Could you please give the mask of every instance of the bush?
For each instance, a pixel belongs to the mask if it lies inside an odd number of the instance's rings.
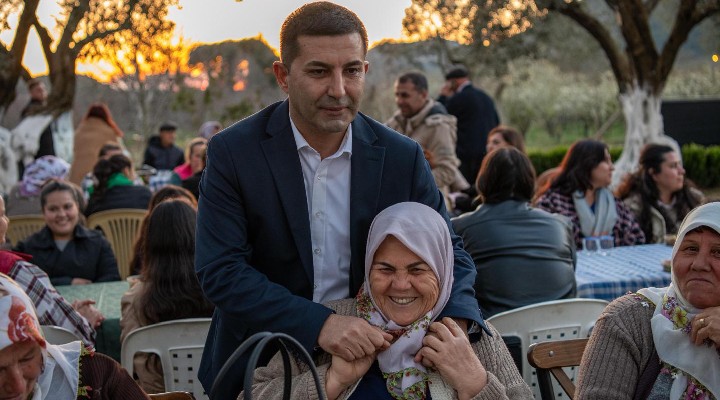
[[[528,152],[528,156],[532,163],[538,175],[551,168],[559,166],[566,153],[569,146],[559,146],[546,151],[533,150]],[[617,160],[622,152],[622,148],[612,147],[614,148],[610,148],[610,155],[613,160]]]

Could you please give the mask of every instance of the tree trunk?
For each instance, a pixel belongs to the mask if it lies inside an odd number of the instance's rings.
[[[58,49],[53,55],[50,63],[50,70],[51,90],[48,97],[46,108],[47,112],[57,116],[68,110],[72,110],[76,87],[76,82],[75,67],[76,57],[72,54],[72,50],[64,50]]]
[[[675,140],[664,134],[663,120],[660,112],[661,100],[659,94],[653,94],[649,89],[634,83],[627,92],[619,94],[619,99],[626,123],[626,133],[623,151],[619,159],[615,164],[615,170],[613,176],[613,186],[617,185],[627,173],[632,173],[636,168],[639,162],[640,151],[646,143],[658,143],[670,145],[680,153],[678,144]]]

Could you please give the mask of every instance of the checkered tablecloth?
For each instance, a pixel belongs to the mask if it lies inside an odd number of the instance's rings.
[[[671,275],[663,270],[662,261],[671,258],[672,247],[661,244],[643,245],[619,247],[609,250],[606,255],[590,254],[584,251],[578,251],[576,271],[577,298],[596,298],[610,301],[629,292],[633,292],[646,287],[664,287],[670,285]]]

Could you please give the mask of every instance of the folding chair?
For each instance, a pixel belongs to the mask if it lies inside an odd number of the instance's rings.
[[[487,320],[504,336],[512,336],[520,339],[523,356],[527,354],[530,345],[535,342],[587,338],[598,317],[609,302],[602,300],[577,298],[545,302],[527,306],[497,314]],[[534,393],[536,398],[540,398],[540,392],[537,381],[536,372],[529,363],[526,357],[522,357],[522,373],[523,377]],[[557,387],[555,399],[568,399],[561,387]],[[575,371],[572,367],[568,374],[573,380],[575,376]]]
[[[548,400],[555,399],[556,396],[550,376],[551,373],[570,399],[574,399],[575,385],[573,381],[566,373],[563,367],[570,367],[579,366],[586,346],[589,339],[583,338],[581,339],[575,339],[535,343],[531,345],[527,354],[528,362],[537,370],[537,378],[540,390],[542,400]]]

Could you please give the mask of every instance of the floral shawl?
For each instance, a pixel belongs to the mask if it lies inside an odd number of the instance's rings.
[[[365,282],[357,297],[358,314],[374,325],[398,338],[389,348],[378,355],[378,364],[386,380],[388,390],[395,399],[424,399],[427,386],[427,372],[424,366],[414,361],[414,356],[422,346],[422,341],[431,322],[438,316],[449,300],[453,279],[454,256],[452,243],[446,222],[435,210],[423,204],[410,202],[396,204],[384,210],[376,216],[370,228],[365,259]],[[369,275],[375,252],[388,235],[394,236],[426,262],[435,273],[438,279],[440,290],[439,297],[434,307],[426,314],[416,321],[407,326],[401,326],[388,319],[377,306],[377,302],[373,298]]]
[[[672,368],[664,368],[672,372],[673,381],[670,393],[670,399],[706,399],[709,392],[716,398],[720,398],[720,355],[714,345],[707,344],[698,346],[690,341],[691,321],[701,310],[694,307],[685,299],[676,285],[677,280],[673,271],[671,286],[664,288],[651,288],[643,289],[638,292],[653,302],[656,306],[651,322],[654,343],[660,359]],[[687,233],[701,226],[706,226],[720,233],[720,203],[709,203],[693,210],[686,216],[679,230],[672,254],[673,261]]]
[[[70,170],[70,165],[63,160],[55,156],[48,155],[37,159],[27,166],[24,171],[22,179],[19,183],[19,191],[22,196],[28,197],[39,196],[43,185],[50,179],[54,178],[63,180],[66,179]]]

